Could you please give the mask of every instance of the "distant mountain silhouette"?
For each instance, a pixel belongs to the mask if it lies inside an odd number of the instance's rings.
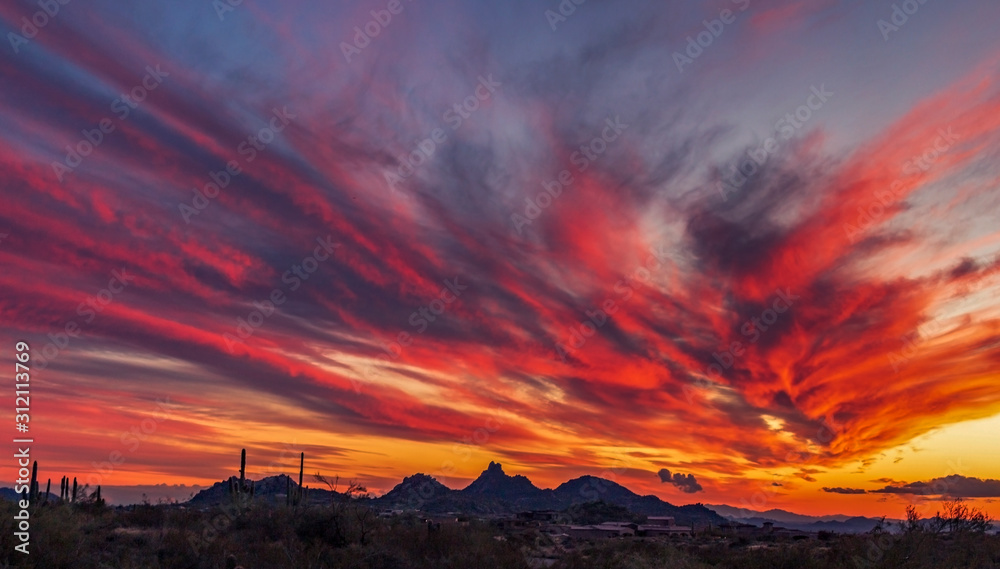
[[[799,514],[780,509],[771,509],[764,511],[760,511],[724,505],[718,505],[706,504],[706,507],[725,517],[740,520],[752,518],[761,518],[780,523],[805,523],[834,521],[843,522],[853,517],[841,514],[836,515],[814,516]]]
[[[4,487],[0,489],[0,499],[11,501],[16,503],[25,497],[18,493],[12,488]],[[48,495],[48,501],[53,502],[60,500],[59,496],[50,492]],[[40,499],[45,500],[46,496],[46,492],[40,492]]]
[[[5,487],[0,489],[0,498],[10,501],[16,502],[21,499],[21,495],[12,488]]]
[[[279,505],[284,504],[288,486],[294,489],[298,488],[297,482],[287,475],[282,474],[265,478],[254,482],[255,500],[258,500]],[[230,490],[230,478],[216,483],[194,495],[187,503],[193,506],[208,506],[222,504],[231,501]],[[334,495],[331,490],[309,487],[307,496],[309,503],[329,503]]]
[[[461,491],[462,494],[472,496],[480,495],[512,502],[523,500],[539,499],[543,491],[538,488],[526,477],[522,475],[509,476],[503,470],[501,464],[491,461],[488,467],[473,483]]]
[[[757,517],[741,519],[740,522],[762,526],[764,522],[771,521],[777,526],[795,530],[814,532],[821,531],[828,531],[840,533],[865,533],[871,531],[879,522],[881,518],[872,518],[857,516],[841,521],[832,520],[826,521],[802,522],[778,522],[764,518]],[[886,519],[887,524],[894,521]]]
[[[530,510],[565,510],[574,505],[602,500],[607,503],[622,506],[637,514],[672,516],[681,524],[697,523],[701,524],[726,522],[725,518],[699,504],[679,507],[665,502],[654,496],[641,496],[612,481],[589,475],[570,480],[553,489],[539,489],[526,477],[521,475],[511,476],[506,474],[500,464],[492,462],[478,478],[463,490],[453,490],[446,487],[431,476],[420,474],[409,477],[383,496],[373,501],[381,507],[396,509],[413,509],[431,512],[493,513],[499,514]]]
[[[389,492],[384,495],[380,500],[393,503],[412,503],[411,509],[420,509],[420,505],[425,502],[438,502],[448,499],[455,492],[428,475],[419,473],[405,478]]]
[[[508,510],[504,504],[492,497],[481,494],[466,495],[461,492],[448,488],[429,475],[419,473],[406,478],[386,494],[374,500],[375,505],[389,509],[416,510],[435,513],[458,512],[477,514],[487,514],[502,513]]]
[[[727,518],[745,523],[761,526],[766,522],[771,522],[778,526],[801,531],[829,531],[841,533],[865,533],[874,528],[881,518],[872,518],[860,516],[835,515],[817,516],[811,516],[794,513],[779,509],[772,509],[765,511],[758,511],[724,505],[707,505],[706,507]],[[900,520],[886,519],[886,523],[896,523]]]
[[[418,510],[430,513],[509,514],[529,510],[549,510],[564,511],[574,505],[599,501],[623,507],[634,513],[650,516],[674,516],[678,524],[719,524],[728,520],[700,504],[681,506],[672,505],[652,495],[641,496],[613,481],[588,475],[570,480],[553,489],[539,489],[524,475],[510,476],[504,472],[501,464],[492,461],[478,478],[461,491],[448,488],[431,476],[419,473],[405,478],[389,492],[370,501],[371,506],[388,509]],[[296,482],[284,474],[265,478],[255,482],[255,499],[274,504],[284,504],[287,485],[297,488]],[[198,492],[187,504],[200,507],[228,503],[231,499],[229,492],[229,478]],[[308,503],[328,503],[338,495],[326,489],[309,488]]]

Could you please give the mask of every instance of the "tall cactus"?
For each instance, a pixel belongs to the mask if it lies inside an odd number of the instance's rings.
[[[43,503],[47,503],[50,495],[51,483],[51,479],[50,477],[47,481],[47,486],[45,496]]]
[[[39,496],[38,486],[37,479],[37,461],[33,462],[30,484],[29,489],[29,502],[33,505],[37,503]]]
[[[229,482],[229,491],[231,496],[238,506],[243,506],[247,501],[252,500],[255,494],[255,485],[253,481],[247,481],[246,476],[246,449],[242,449],[241,454],[240,476],[238,482],[235,477],[230,477]]]
[[[73,478],[72,493],[70,501],[75,502],[76,500],[78,488],[77,479],[76,477]]]
[[[296,504],[301,503],[302,499],[303,480],[304,470],[304,452],[300,452],[300,466],[298,487],[296,491]]]

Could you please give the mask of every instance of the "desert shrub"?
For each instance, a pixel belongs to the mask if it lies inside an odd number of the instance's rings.
[[[585,547],[571,555],[556,562],[552,569],[615,569],[624,568],[647,569],[703,569],[711,566],[672,545],[657,541],[637,539],[624,539],[622,540],[610,540]]]
[[[295,534],[301,540],[314,543],[318,542],[333,547],[345,547],[348,543],[348,520],[342,513],[330,508],[311,508],[304,511],[293,520]]]
[[[336,505],[295,508],[258,506],[236,511],[227,508],[185,509],[164,505],[133,508],[89,508],[66,504],[37,507],[31,514],[31,555],[27,558],[13,551],[15,504],[0,500],[0,569],[14,567],[49,569],[220,569],[232,553],[243,566],[254,569],[481,569],[527,569],[555,550],[556,542],[529,529],[503,533],[486,523],[446,524],[432,528],[411,515],[388,521]],[[919,529],[891,533],[883,529],[864,535],[825,535],[826,539],[760,541],[701,535],[691,540],[614,539],[600,542],[579,542],[552,565],[554,569],[937,569],[945,568],[994,569],[1000,566],[1000,537],[975,531],[934,531],[920,524]],[[360,521],[370,524],[365,543],[361,543]]]

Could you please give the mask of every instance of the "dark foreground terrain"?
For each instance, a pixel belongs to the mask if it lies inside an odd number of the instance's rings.
[[[738,536],[707,528],[688,538],[616,538],[593,541],[569,539],[555,527],[500,527],[497,523],[472,519],[430,524],[415,513],[381,518],[375,510],[357,501],[299,507],[235,502],[200,509],[175,505],[144,505],[113,509],[95,501],[71,503],[51,502],[37,506],[31,513],[30,556],[17,553],[14,520],[17,510],[13,502],[0,501],[1,567],[30,567],[46,569],[223,569],[230,555],[245,569],[371,568],[376,569],[460,569],[552,567],[556,569],[610,568],[755,568],[767,569],[818,568],[1000,568],[1000,536],[959,528],[912,526],[857,535],[818,534],[812,537],[785,540],[775,535]]]

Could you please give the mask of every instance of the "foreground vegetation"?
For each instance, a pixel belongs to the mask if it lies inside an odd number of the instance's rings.
[[[246,569],[317,569],[321,568],[372,569],[524,569],[549,565],[555,569],[686,568],[766,569],[885,568],[1000,568],[1000,536],[987,535],[975,511],[957,509],[956,518],[912,519],[894,533],[881,528],[864,535],[823,534],[820,539],[781,541],[767,535],[743,537],[704,533],[693,539],[665,541],[629,538],[599,542],[561,542],[530,527],[504,531],[487,523],[429,525],[413,515],[382,519],[361,500],[346,499],[322,506],[269,505],[236,499],[224,505],[200,510],[176,505],[143,505],[126,508],[110,508],[95,499],[40,504],[32,513],[30,556],[14,552],[13,519],[16,512],[13,502],[0,502],[0,567],[27,567],[55,569],[223,569],[230,555]]]

